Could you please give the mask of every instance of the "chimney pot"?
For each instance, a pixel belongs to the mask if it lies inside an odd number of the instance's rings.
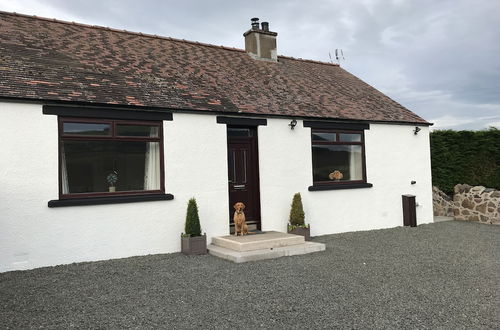
[[[264,31],[269,31],[269,22],[263,22],[261,24],[263,32]]]
[[[252,30],[258,30],[259,28],[259,18],[253,17],[255,18],[251,18],[251,22]]]

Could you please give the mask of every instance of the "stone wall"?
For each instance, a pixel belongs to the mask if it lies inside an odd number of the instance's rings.
[[[500,191],[482,186],[477,186],[473,187],[465,184],[463,185],[459,184],[454,187],[454,195],[453,199],[454,207],[454,213],[455,219],[459,220],[480,221],[478,222],[500,224]]]
[[[464,184],[459,184],[454,187],[454,195],[452,199],[441,191],[436,187],[433,188],[434,216],[454,216],[456,220],[478,221],[479,222],[493,224],[500,224],[500,191],[482,186],[472,186]]]
[[[437,187],[433,186],[433,204],[434,216],[441,216],[454,217],[454,212],[453,210],[454,206],[453,199],[446,194]]]

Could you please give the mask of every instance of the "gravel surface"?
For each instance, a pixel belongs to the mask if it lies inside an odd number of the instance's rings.
[[[75,264],[4,273],[0,273],[0,328],[202,328],[284,328],[288,329],[321,328],[499,328],[500,226],[451,221],[410,228],[399,228],[323,236],[313,239],[327,244],[327,251],[307,255],[241,264],[236,264],[210,256],[186,256],[176,253],[97,262]]]

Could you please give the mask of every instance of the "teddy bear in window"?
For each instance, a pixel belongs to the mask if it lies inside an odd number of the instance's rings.
[[[338,181],[342,179],[343,177],[343,176],[342,172],[341,172],[337,170],[334,171],[329,174],[330,181],[331,180],[333,180]]]

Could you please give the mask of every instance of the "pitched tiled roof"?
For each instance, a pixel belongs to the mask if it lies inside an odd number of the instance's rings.
[[[276,63],[252,59],[242,50],[143,34],[10,13],[0,12],[0,97],[106,104],[127,105],[213,112],[294,116],[320,118],[419,123],[428,123],[404,107],[336,65],[281,56]]]

